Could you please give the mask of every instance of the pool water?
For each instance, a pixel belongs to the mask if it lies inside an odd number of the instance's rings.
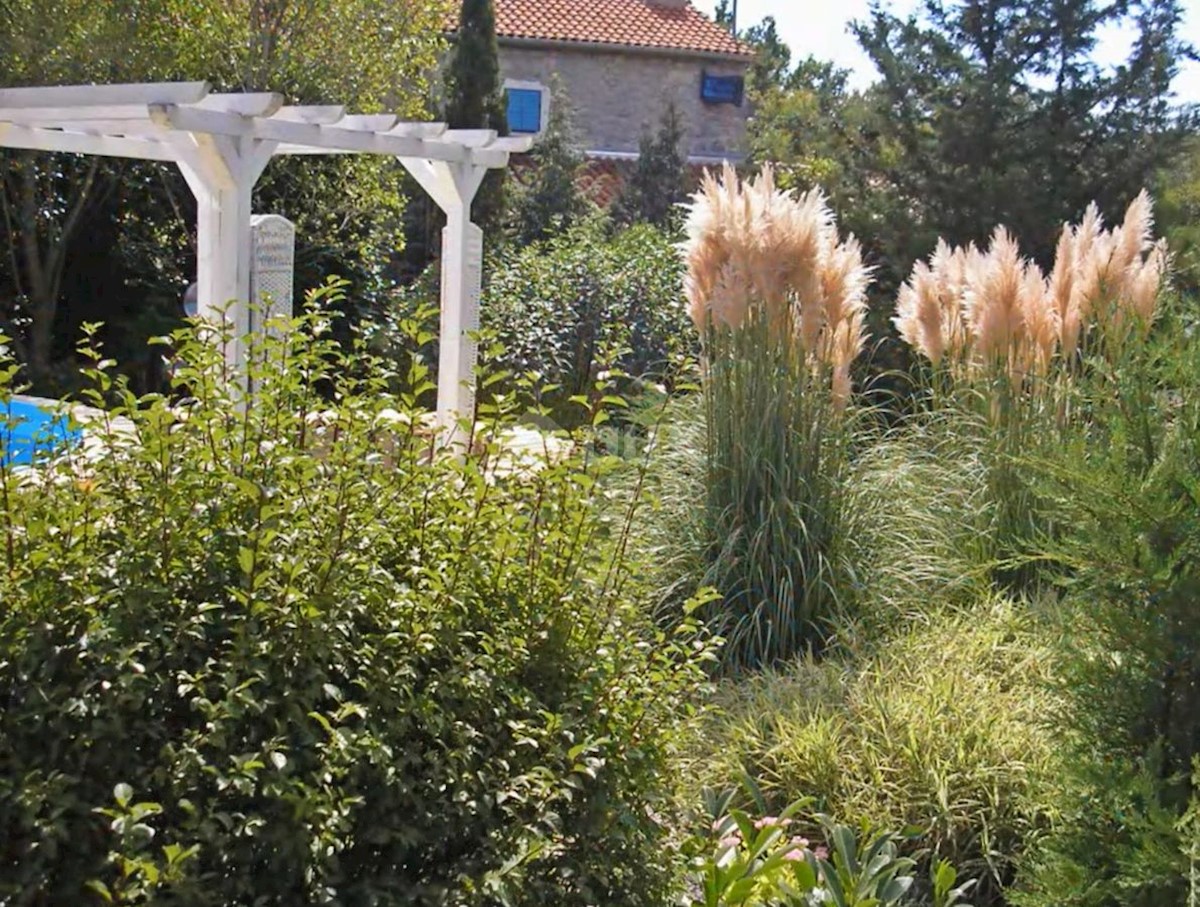
[[[79,429],[72,428],[67,417],[52,411],[53,401],[39,403],[23,399],[12,399],[6,404],[0,402],[0,463],[28,465],[77,440],[80,435]]]

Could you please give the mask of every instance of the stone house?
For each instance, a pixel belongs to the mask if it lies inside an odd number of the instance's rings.
[[[495,0],[501,73],[507,98],[509,129],[514,133],[538,134],[545,128],[552,102],[551,84],[557,77],[575,111],[576,128],[596,179],[616,178],[622,162],[635,160],[644,130],[656,128],[668,103],[673,102],[683,125],[690,164],[707,165],[743,158],[748,108],[743,87],[754,52],[685,0]]]

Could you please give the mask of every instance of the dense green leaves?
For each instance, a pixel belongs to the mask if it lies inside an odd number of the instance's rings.
[[[916,207],[917,219],[954,243],[982,242],[998,223],[1019,234],[1041,260],[1049,256],[1060,223],[1075,218],[1091,199],[1111,211],[1133,197],[1170,153],[1176,122],[1169,104],[1171,81],[1188,50],[1177,33],[1182,11],[1176,0],[1145,0],[1131,4],[1102,4],[1089,0],[956,0],[927,3],[924,17],[901,20],[880,8],[855,28],[860,42],[882,74],[877,101],[891,113],[877,121],[885,141],[897,143],[904,157],[886,172]],[[1135,36],[1127,64],[1116,71],[1102,71],[1091,59],[1102,29],[1128,27]]]
[[[522,246],[560,235],[578,225],[594,208],[582,191],[579,180],[585,166],[585,160],[574,125],[574,112],[569,98],[560,82],[553,84],[550,113],[545,131],[528,156],[529,169],[519,173],[512,213],[512,238]]]
[[[1189,806],[1193,762],[1200,753],[1200,642],[1194,610],[1200,590],[1200,479],[1200,413],[1195,392],[1200,376],[1200,350],[1195,341],[1195,315],[1187,311],[1171,313],[1153,344],[1131,351],[1087,390],[1079,404],[1094,415],[1060,454],[1045,453],[1038,464],[1045,488],[1073,530],[1048,546],[1066,594],[1063,618],[1071,628],[1059,675],[1067,704],[1057,720],[1071,732],[1067,742],[1072,761],[1060,807],[1065,820],[1030,862],[1019,904],[1088,907],[1185,903],[1191,842],[1179,821]]]
[[[684,147],[683,124],[673,103],[669,103],[664,109],[656,131],[646,128],[640,141],[637,161],[614,208],[614,218],[622,224],[646,223],[665,229],[678,220],[679,207],[687,198],[686,151]]]
[[[178,400],[130,397],[97,362],[97,400],[118,404],[88,419],[85,446],[33,472],[0,468],[0,901],[86,904],[85,886],[100,902],[217,905],[248,903],[643,905],[660,901],[668,877],[662,787],[672,724],[684,712],[706,650],[694,637],[656,634],[623,592],[633,568],[620,554],[630,503],[612,497],[600,480],[613,465],[568,436],[546,442],[556,457],[529,451],[519,460],[482,430],[465,458],[437,452],[410,391],[390,396],[387,364],[347,359],[329,339],[326,318],[316,315],[252,349],[253,406],[231,400],[220,351],[179,336]],[[419,389],[428,374],[416,359],[398,385]]]

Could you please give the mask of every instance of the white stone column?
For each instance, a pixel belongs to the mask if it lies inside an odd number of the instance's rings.
[[[474,418],[476,345],[469,335],[478,329],[482,276],[483,232],[469,220],[471,204],[488,169],[478,165],[419,160],[401,159],[404,165],[447,216],[447,225],[443,233],[442,248],[437,416],[448,442],[455,441],[458,420]]]
[[[253,188],[275,149],[276,143],[196,134],[179,140],[179,166],[197,201],[197,284],[198,314],[218,324],[218,312],[224,311],[224,327],[230,335],[224,347],[225,360],[231,368],[240,366],[245,357],[244,339],[251,327],[249,308],[251,260],[251,209]]]

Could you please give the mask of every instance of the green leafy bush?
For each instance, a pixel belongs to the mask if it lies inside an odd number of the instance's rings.
[[[219,349],[180,336],[178,392],[192,395],[182,404],[158,395],[134,399],[96,362],[96,401],[109,407],[87,421],[85,445],[35,470],[0,468],[0,902],[14,904],[150,903],[167,904],[661,904],[672,881],[662,769],[708,650],[696,637],[657,634],[624,592],[632,566],[621,555],[629,512],[613,505],[602,478],[611,465],[575,437],[557,458],[529,455],[541,469],[518,469],[500,444],[477,436],[467,457],[438,452],[413,402],[428,380],[419,358],[393,396],[385,364],[340,351],[318,315],[252,348],[254,396],[248,407],[234,399]],[[13,369],[0,370],[0,400],[12,394]]]
[[[926,626],[915,622],[862,661],[808,661],[723,686],[714,711],[697,726],[695,756],[687,774],[700,783],[715,783],[745,769],[775,806],[812,791],[815,809],[854,825],[919,831],[928,856],[951,860],[970,877],[981,879],[978,903],[996,903],[1000,886],[1012,879],[1014,859],[1046,824],[1045,788],[1059,773],[1052,733],[1042,722],[1052,703],[1046,690],[1052,659],[1022,606],[998,600],[957,614],[944,614]]]
[[[1200,893],[1194,881],[1194,840],[1181,822],[1194,796],[1193,763],[1200,754],[1200,628],[1195,617],[1200,581],[1200,355],[1194,315],[1175,311],[1159,326],[1157,338],[1098,373],[1077,401],[1093,416],[1069,446],[1033,466],[1072,531],[1049,546],[1045,557],[1061,569],[1064,600],[1059,613],[1070,634],[1061,654],[1062,710],[1056,714],[1069,769],[1056,808],[1063,814],[1052,835],[1028,861],[1015,902],[1031,907],[1123,907],[1191,903]]]
[[[663,380],[680,354],[695,350],[696,337],[685,312],[682,287],[683,266],[669,236],[646,225],[626,230],[611,238],[595,225],[584,226],[546,243],[530,245],[502,256],[494,265],[484,293],[481,314],[482,326],[492,331],[505,349],[497,366],[519,374],[536,371],[545,382],[562,386],[553,399],[561,401],[584,391],[595,380],[597,371],[607,364],[606,351],[619,346],[623,351],[614,364],[632,376]]]
[[[902,874],[913,868],[913,860],[898,855],[897,836],[890,833],[871,835],[860,845],[852,829],[821,816],[821,823],[828,846],[810,847],[809,839],[789,833],[793,815],[802,809],[805,801],[796,801],[776,816],[763,816],[757,819],[741,809],[724,810],[712,824],[712,851],[696,862],[695,892],[689,907],[759,907],[767,904],[782,907],[808,907],[812,904],[829,904],[833,907],[885,907],[906,904],[914,877]],[[947,904],[958,903],[958,891],[952,901],[942,898]]]
[[[560,425],[577,425],[582,413],[569,399],[587,391],[601,373],[614,368],[630,378],[671,385],[680,360],[694,354],[698,340],[684,309],[682,283],[684,270],[668,235],[646,225],[634,227],[609,236],[601,219],[592,219],[553,239],[521,246],[507,245],[487,263],[480,312],[482,330],[495,344],[493,382],[482,396],[516,392],[545,407]],[[411,284],[394,292],[391,303],[364,327],[373,349],[398,362],[406,361],[412,347],[398,323],[437,306],[440,279],[436,264]],[[434,353],[435,333],[425,337],[425,353]],[[530,388],[519,378],[531,373],[538,377]]]

